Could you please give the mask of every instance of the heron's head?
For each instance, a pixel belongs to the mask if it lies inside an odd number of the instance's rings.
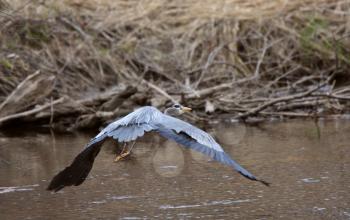
[[[192,109],[188,107],[185,107],[179,104],[174,104],[174,105],[168,108],[164,111],[164,113],[169,115],[176,116],[180,115],[186,112],[190,112]]]

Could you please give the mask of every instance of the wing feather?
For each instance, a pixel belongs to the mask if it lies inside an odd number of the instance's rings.
[[[106,137],[107,136],[101,136],[101,137],[90,142],[85,149],[76,156],[71,165],[67,167],[54,176],[46,190],[51,190],[56,192],[67,186],[73,186],[71,185],[77,186],[83,183],[91,170],[93,166],[94,161],[96,157],[100,151],[102,145]]]
[[[232,167],[238,172],[245,177],[251,180],[258,181],[262,183],[267,186],[270,184],[265,181],[260,179],[258,179],[248,171],[241,166],[228,155],[223,151],[219,151],[213,148],[211,148],[198,142],[198,141],[194,139],[186,133],[182,132],[177,133],[177,132],[171,129],[165,128],[164,126],[160,125],[157,130],[158,133],[162,136],[166,138],[174,141],[188,148],[195,150],[204,154],[208,156],[217,161],[230,166]]]

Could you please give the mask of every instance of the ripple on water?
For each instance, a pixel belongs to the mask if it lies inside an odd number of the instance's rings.
[[[91,204],[103,204],[107,202],[106,200],[102,200],[98,201],[92,201]]]
[[[314,208],[313,206],[313,210],[316,211],[322,211],[326,210],[326,208],[320,207],[315,206]]]
[[[143,219],[145,218],[137,217],[123,217],[119,219],[126,220],[136,220]]]
[[[0,187],[0,194],[7,193],[15,192],[26,191],[31,191],[35,189],[33,188],[39,186],[39,184],[35,184],[33,185],[16,186],[6,187]]]
[[[255,201],[257,199],[246,199],[242,200],[224,200],[216,201],[204,202],[200,204],[182,205],[175,206],[173,205],[162,205],[158,208],[161,209],[180,209],[191,208],[208,206],[219,205],[227,205],[239,203],[243,203]]]
[[[123,200],[128,199],[137,198],[137,196],[133,196],[125,195],[123,196],[112,196],[108,199],[115,200]]]
[[[305,178],[300,180],[303,182],[308,183],[317,183],[321,181],[319,179],[309,178]]]

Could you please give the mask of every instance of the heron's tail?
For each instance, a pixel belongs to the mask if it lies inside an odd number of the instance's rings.
[[[91,170],[92,169],[95,158],[98,154],[104,141],[102,139],[101,141],[92,143],[81,152],[76,157],[70,166],[67,167],[56,175],[51,181],[47,189],[47,190],[56,192],[67,186],[73,186],[71,185],[77,186],[83,183]]]

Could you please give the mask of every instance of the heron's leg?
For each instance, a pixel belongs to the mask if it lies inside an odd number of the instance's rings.
[[[117,156],[114,161],[117,162],[123,158],[127,156],[131,153],[131,151],[136,143],[136,142],[135,140],[132,144],[131,148],[125,152],[124,151],[124,147],[123,150],[120,155]]]
[[[124,153],[126,148],[127,143],[126,141],[123,145],[122,152],[121,150],[120,154]]]
[[[119,161],[122,157],[121,156],[125,151],[127,143],[125,142],[123,145],[123,147],[119,154],[117,154],[115,160],[114,159],[115,162]]]
[[[131,153],[131,151],[136,143],[136,142],[135,140],[132,144],[131,148],[125,152],[120,155],[122,158],[125,157]]]
[[[131,151],[136,143],[136,141],[134,141],[131,147],[128,151],[127,153],[130,154],[131,152]]]

